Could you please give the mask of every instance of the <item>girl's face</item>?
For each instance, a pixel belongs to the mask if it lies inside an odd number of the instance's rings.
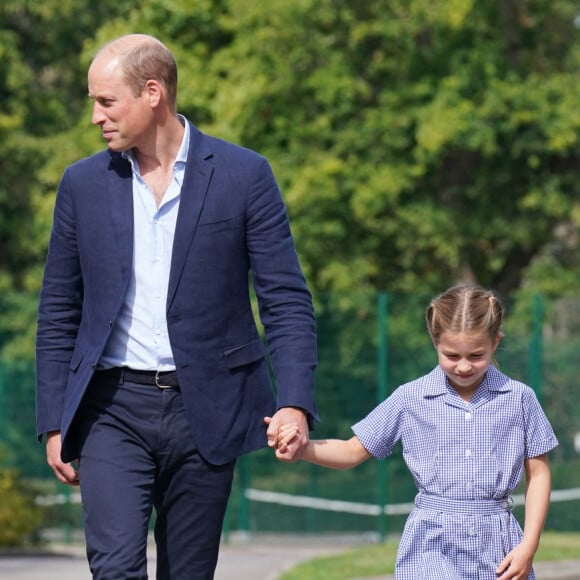
[[[438,356],[439,364],[446,375],[451,384],[464,400],[469,401],[482,380],[487,369],[491,362],[494,353],[500,341],[501,335],[493,339],[486,333],[465,333],[445,332],[440,335],[439,341],[435,346]]]

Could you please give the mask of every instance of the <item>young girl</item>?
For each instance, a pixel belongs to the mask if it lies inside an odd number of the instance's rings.
[[[418,489],[414,509],[407,519],[398,552],[395,573],[396,580],[480,580],[535,579],[532,561],[538,546],[548,507],[551,483],[547,455],[558,443],[553,431],[532,390],[527,386],[504,375],[494,365],[494,353],[502,336],[503,305],[494,293],[476,286],[456,286],[432,300],[426,312],[427,326],[440,363],[429,374],[401,386],[365,418],[352,426],[355,436],[348,440],[311,440],[301,459],[338,470],[352,468],[372,456],[381,459],[389,455],[397,442],[402,441],[404,458]],[[510,495],[519,483],[523,469],[526,475],[525,524],[523,532],[510,510]],[[286,424],[279,430],[275,453],[283,461],[286,444],[298,434],[298,426]]]

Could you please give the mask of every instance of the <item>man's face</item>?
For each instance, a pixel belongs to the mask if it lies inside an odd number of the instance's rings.
[[[138,149],[144,145],[152,125],[152,111],[150,106],[147,92],[143,90],[139,96],[135,96],[133,91],[124,78],[119,61],[116,56],[105,53],[97,57],[90,66],[88,74],[88,83],[89,95],[93,100],[93,106],[92,123],[100,127],[104,138],[111,150],[120,152],[134,148]]]

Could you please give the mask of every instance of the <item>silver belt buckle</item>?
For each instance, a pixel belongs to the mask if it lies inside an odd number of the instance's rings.
[[[170,385],[164,385],[159,383],[159,370],[157,370],[155,374],[155,382],[156,386],[160,389],[170,389],[173,387]]]

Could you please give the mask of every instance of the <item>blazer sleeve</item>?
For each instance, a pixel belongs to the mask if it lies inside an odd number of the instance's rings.
[[[66,385],[81,318],[83,287],[78,249],[72,197],[69,182],[69,171],[67,170],[62,178],[57,191],[53,224],[40,296],[36,348],[36,402],[37,434],[40,438],[46,432],[60,429]]]
[[[260,157],[260,165],[248,200],[247,240],[253,284],[258,301],[261,322],[264,327],[276,387],[278,408],[290,406],[300,407],[308,413],[310,420],[319,421],[314,398],[314,377],[317,360],[316,326],[311,294],[308,289],[297,255],[284,202],[270,166],[264,158]]]

